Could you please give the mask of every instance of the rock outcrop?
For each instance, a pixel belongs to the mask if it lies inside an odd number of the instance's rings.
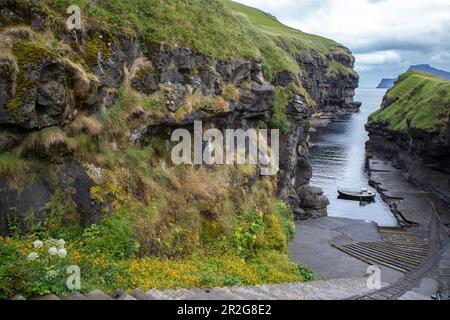
[[[356,72],[351,72],[355,61],[353,57],[347,49],[343,50],[347,50],[347,54],[335,54],[327,60],[322,57],[313,55],[300,56],[296,56],[296,59],[303,72],[301,76],[301,82],[311,97],[317,103],[317,112],[342,113],[346,113],[359,111],[361,104],[354,101],[355,90],[358,86],[359,78]],[[330,72],[330,68],[337,65],[344,66],[349,69],[339,68],[334,72]]]

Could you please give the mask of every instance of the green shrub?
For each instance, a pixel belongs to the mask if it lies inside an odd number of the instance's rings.
[[[74,191],[69,189],[65,190],[57,188],[51,199],[42,209],[48,216],[43,220],[38,222],[31,226],[30,232],[36,236],[43,238],[49,237],[57,239],[63,238],[66,239],[71,239],[79,234],[80,230],[80,227],[77,220],[76,205],[72,199],[72,192]],[[74,214],[76,216],[74,222],[73,218]]]
[[[292,211],[285,202],[279,199],[276,199],[269,202],[269,211],[274,213],[274,214],[278,219],[283,232],[287,237],[288,241],[292,241],[295,236],[295,232],[296,232],[295,228],[293,212]]]
[[[289,130],[290,126],[289,121],[286,114],[286,109],[290,101],[291,97],[290,93],[288,88],[282,87],[277,87],[275,95],[275,102],[273,107],[273,111],[271,121],[271,128],[279,129],[282,134],[286,134]]]
[[[7,299],[13,296],[15,293],[24,291],[25,288],[24,283],[27,276],[27,269],[24,264],[24,258],[21,254],[19,250],[13,245],[0,241],[0,257],[1,255],[0,264],[0,300]]]
[[[316,275],[314,273],[309,267],[302,265],[297,265],[299,270],[300,275],[302,276],[304,281],[313,281],[317,279]]]
[[[255,254],[255,246],[257,238],[264,230],[264,222],[263,217],[251,209],[246,215],[245,219],[244,219],[237,224],[233,232],[232,237],[232,242],[236,250],[237,254],[246,257],[251,256]]]
[[[19,293],[27,297],[46,295],[52,293],[61,296],[67,292],[66,282],[67,276],[66,271],[68,266],[72,264],[66,255],[62,256],[59,249],[63,249],[67,252],[64,247],[65,244],[53,239],[42,241],[40,247],[34,247],[34,237],[23,237],[25,238],[13,240],[0,241],[0,254],[2,258],[0,261],[0,299],[4,299],[11,298],[14,294]],[[52,246],[55,252],[52,256],[49,251]],[[33,254],[35,255],[33,259],[29,258]]]
[[[86,229],[85,229],[82,237],[84,249],[90,252],[103,252],[115,258],[128,258],[138,251],[139,246],[134,237],[132,228],[126,218],[126,209],[123,208],[118,210],[113,214],[102,221],[101,225],[93,225]]]

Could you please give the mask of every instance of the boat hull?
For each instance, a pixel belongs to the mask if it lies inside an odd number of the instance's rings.
[[[341,199],[351,200],[360,201],[366,201],[370,202],[374,201],[376,194],[364,195],[356,193],[349,192],[341,190],[338,190],[340,200]]]

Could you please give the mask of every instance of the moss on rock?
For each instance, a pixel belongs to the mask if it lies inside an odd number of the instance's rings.
[[[86,63],[90,66],[96,65],[98,63],[99,53],[101,54],[100,58],[104,59],[108,59],[112,56],[112,52],[110,50],[108,46],[104,41],[105,40],[100,39],[99,36],[95,36],[92,38],[86,43],[85,48],[85,54],[84,59]]]
[[[20,40],[14,43],[12,51],[19,67],[16,83],[16,88],[14,97],[10,101],[7,106],[7,110],[12,113],[18,113],[22,107],[28,103],[33,103],[30,99],[34,98],[34,94],[30,94],[30,91],[35,91],[40,74],[39,71],[44,61],[50,58],[57,58],[57,55],[52,51],[38,43],[30,40]]]

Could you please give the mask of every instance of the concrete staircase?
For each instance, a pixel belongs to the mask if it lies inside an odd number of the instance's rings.
[[[153,289],[146,292],[136,289],[128,293],[121,290],[117,291],[113,295],[108,295],[98,290],[93,291],[87,294],[71,293],[62,298],[64,300],[337,300],[349,298],[353,296],[367,293],[370,291],[366,285],[366,279],[362,278],[343,278],[339,279],[335,279],[302,283],[248,286],[206,289],[191,289],[169,290],[161,291]],[[42,296],[34,299],[41,300],[60,300],[55,295]],[[21,296],[16,296],[12,299],[21,299]]]

